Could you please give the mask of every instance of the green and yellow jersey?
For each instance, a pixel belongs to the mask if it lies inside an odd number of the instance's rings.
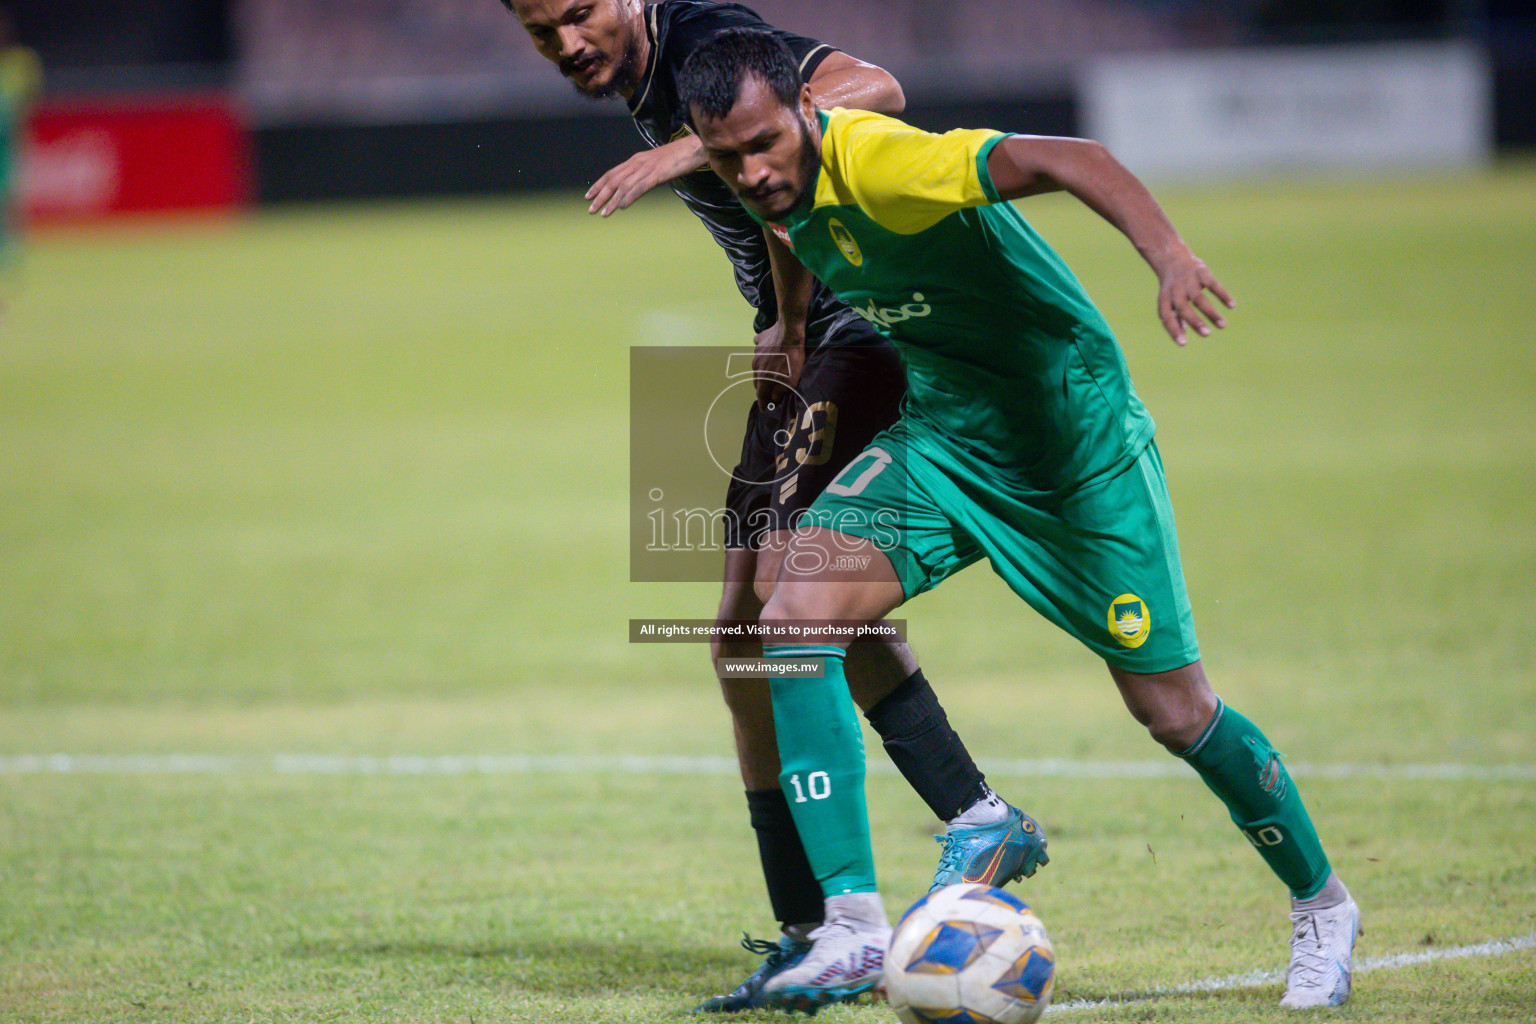
[[[896,344],[907,366],[909,389],[904,411],[916,443],[938,445],[1016,494],[1060,495],[1133,465],[1154,434],[1153,422],[1135,393],[1121,352],[1105,320],[1070,270],[1011,203],[1002,202],[987,170],[987,154],[1006,135],[988,130],[958,130],[935,136],[883,115],[839,108],[820,114],[823,137],[818,177],[792,211],[769,225],[809,270]]]

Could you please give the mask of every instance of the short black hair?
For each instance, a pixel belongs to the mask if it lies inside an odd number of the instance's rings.
[[[743,83],[749,74],[765,83],[783,105],[792,106],[797,103],[804,81],[796,60],[786,44],[771,32],[754,28],[731,28],[713,35],[698,47],[685,62],[677,81],[678,94],[692,122],[694,108],[709,118],[723,118],[735,107]]]

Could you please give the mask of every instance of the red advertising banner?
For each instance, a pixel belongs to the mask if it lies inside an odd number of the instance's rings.
[[[23,218],[40,223],[89,220],[120,213],[221,210],[248,204],[251,197],[251,150],[248,132],[226,96],[201,94],[193,96],[146,97],[97,103],[47,102],[34,109],[23,142],[20,163],[20,202]]]

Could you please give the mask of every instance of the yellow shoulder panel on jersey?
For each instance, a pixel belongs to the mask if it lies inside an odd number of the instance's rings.
[[[840,205],[858,207],[879,224],[898,234],[921,233],[955,210],[982,205],[991,201],[978,175],[977,157],[985,143],[1001,134],[993,130],[961,129],[938,135],[922,131],[896,119],[869,112],[834,108],[829,114],[822,149],[822,173],[818,181],[814,206]]]

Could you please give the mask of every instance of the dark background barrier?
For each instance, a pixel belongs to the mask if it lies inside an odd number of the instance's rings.
[[[262,203],[542,190],[588,183],[640,145],[619,104],[579,106],[496,0],[400,0],[390,3],[339,4],[314,0],[143,0],[126,9],[107,0],[21,0],[8,5],[15,37],[43,58],[48,105],[80,103],[162,107],[170,94],[215,90],[251,129],[249,196]],[[1074,5],[1048,0],[1006,5],[944,0],[833,0],[814,6],[786,0],[756,0],[766,17],[831,39],[890,67],[908,84],[909,120],[928,129],[981,126],[1067,135],[1083,130],[1072,74],[1094,55],[1138,50],[1454,39],[1472,40],[1488,54],[1493,83],[1492,142],[1502,151],[1536,146],[1536,22],[1516,0],[1375,0],[1371,3],[1168,0],[1099,0]],[[163,165],[174,178],[176,158]]]
[[[643,143],[617,103],[613,115],[534,116],[429,124],[284,126],[259,129],[254,134],[257,198],[262,202],[381,198],[424,194],[467,195],[586,186],[608,168],[633,154]],[[935,131],[959,126],[988,127],[1038,134],[1073,134],[1077,124],[1075,105],[1070,94],[1015,100],[912,104],[905,117],[914,124]]]
[[[1536,147],[1536,23],[1525,22],[1517,26],[1512,24],[1508,33],[1493,40],[1489,53],[1493,64],[1494,94],[1494,145],[1501,150]]]
[[[50,72],[65,74],[67,81],[74,71],[107,68],[115,69],[159,65],[197,65],[217,67],[229,64],[236,56],[232,37],[231,4],[196,0],[133,0],[128,5],[117,0],[13,0],[0,8],[9,10],[14,36],[39,53]]]

